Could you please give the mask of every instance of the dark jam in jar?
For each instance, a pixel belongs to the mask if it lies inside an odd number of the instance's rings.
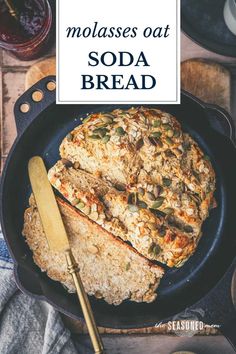
[[[41,55],[45,48],[49,38],[49,33],[52,21],[51,9],[47,0],[28,0],[20,1],[12,0],[11,3],[14,7],[16,18],[10,14],[9,9],[4,0],[0,0],[0,46],[8,50],[20,59],[25,60],[33,59]]]

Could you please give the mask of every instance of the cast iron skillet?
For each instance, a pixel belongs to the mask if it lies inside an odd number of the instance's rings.
[[[182,124],[185,131],[188,131],[210,157],[217,175],[217,186],[216,199],[219,207],[211,211],[210,216],[204,224],[203,235],[196,252],[182,268],[168,270],[161,283],[158,299],[153,304],[142,304],[126,302],[119,306],[112,306],[107,304],[102,300],[90,298],[97,322],[101,326],[120,328],[129,328],[150,326],[162,321],[166,321],[187,308],[190,313],[201,313],[201,318],[205,323],[223,325],[236,320],[230,295],[230,283],[235,262],[235,244],[236,218],[234,214],[236,198],[236,173],[235,168],[236,154],[233,142],[234,130],[231,120],[227,113],[214,106],[207,106],[187,93],[183,92],[181,105],[167,105],[160,108],[175,115]],[[59,158],[58,147],[64,136],[74,127],[81,123],[80,118],[89,112],[109,111],[119,106],[105,105],[55,105],[55,93],[47,90],[46,85],[48,81],[56,79],[50,76],[40,81],[20,97],[15,104],[15,114],[18,136],[10,152],[3,172],[1,186],[1,220],[3,232],[13,259],[15,263],[15,273],[18,286],[22,291],[47,301],[61,311],[75,318],[81,318],[81,310],[75,295],[71,295],[58,283],[48,278],[33,262],[32,255],[21,234],[23,223],[23,213],[28,204],[28,199],[31,192],[27,170],[27,164],[30,157],[34,155],[41,155],[49,169]],[[35,89],[40,89],[44,94],[43,100],[38,103],[33,102],[31,96]],[[28,113],[21,113],[19,109],[20,105],[26,102],[30,103],[31,108]],[[236,345],[236,337],[231,332],[231,339]]]
[[[226,0],[181,0],[181,26],[183,31],[193,40],[207,49],[219,54],[227,56],[236,57],[236,37],[228,28],[224,20],[223,11]]]

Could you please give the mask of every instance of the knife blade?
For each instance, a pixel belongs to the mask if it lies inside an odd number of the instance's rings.
[[[33,192],[43,227],[50,249],[57,251],[65,251],[70,249],[68,238],[66,232],[59,209],[56,200],[52,187],[48,179],[47,172],[43,161],[41,157],[35,156],[29,160],[28,167],[29,176]]]

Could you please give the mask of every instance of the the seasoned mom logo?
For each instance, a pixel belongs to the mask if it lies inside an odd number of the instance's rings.
[[[183,312],[173,317],[172,321],[170,321],[165,324],[161,323],[157,323],[155,327],[160,327],[167,326],[167,331],[176,334],[177,336],[184,337],[191,337],[198,333],[207,327],[215,328],[219,328],[220,326],[215,324],[211,325],[208,325],[204,324],[203,320],[204,316],[205,313],[203,309],[198,309],[190,310],[192,309],[187,309]]]

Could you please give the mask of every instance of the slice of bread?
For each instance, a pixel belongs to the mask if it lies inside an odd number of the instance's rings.
[[[157,295],[155,292],[164,273],[163,269],[159,266],[149,261],[120,239],[114,236],[89,219],[79,211],[66,203],[59,198],[57,200],[68,235],[72,251],[80,269],[80,274],[86,291],[89,295],[93,295],[98,298],[102,298],[110,304],[118,305],[123,301],[127,299],[138,302],[150,302],[154,301]],[[38,211],[33,196],[30,199],[30,206],[25,212],[23,234],[32,252],[35,263],[53,279],[59,281],[67,287],[70,293],[75,291],[71,275],[67,272],[65,259],[61,253],[50,250],[43,229]]]
[[[149,208],[143,208],[139,201],[136,205],[132,204],[131,198],[135,195],[123,191],[119,191],[105,181],[82,170],[73,168],[68,162],[60,160],[48,172],[49,181],[69,202],[84,213],[91,219],[116,236],[120,237],[125,241],[129,241],[135,249],[150,260],[155,260],[166,264],[171,267],[181,265],[191,256],[197,244],[199,237],[199,233],[193,234],[184,232],[177,223],[170,225],[167,217],[157,216]]]

